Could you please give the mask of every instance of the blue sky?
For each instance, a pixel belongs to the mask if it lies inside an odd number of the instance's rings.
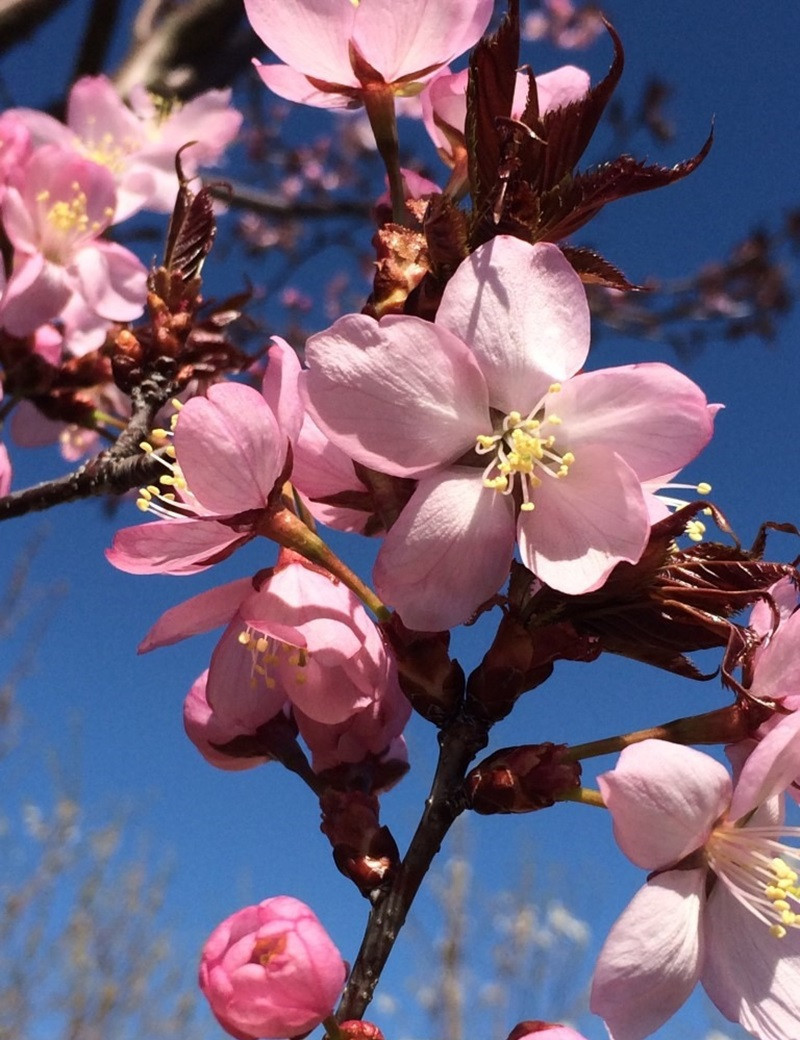
[[[150,845],[175,863],[169,910],[181,951],[191,960],[214,924],[241,905],[278,893],[293,894],[314,906],[347,958],[355,956],[367,906],[333,867],[311,795],[276,766],[230,775],[215,771],[200,758],[182,733],[181,704],[190,683],[206,665],[215,635],[137,658],[134,648],[151,623],[170,605],[209,586],[271,563],[270,546],[251,547],[208,574],[193,579],[137,578],[114,571],[102,556],[116,529],[141,519],[132,504],[123,503],[110,521],[98,503],[88,502],[6,523],[0,532],[0,586],[27,540],[43,535],[31,572],[35,586],[67,585],[39,647],[35,673],[19,690],[28,761],[39,764],[49,748],[78,780],[89,812],[100,815],[131,805]],[[683,0],[662,4],[609,0],[605,8],[627,48],[621,94],[633,103],[646,79],[655,74],[676,87],[668,110],[679,128],[675,141],[660,149],[642,136],[631,148],[660,162],[674,163],[697,151],[714,116],[717,139],[700,171],[672,188],[612,205],[576,239],[597,246],[636,282],[650,275],[676,279],[719,256],[757,223],[772,223],[797,201],[798,139],[796,47],[800,34],[800,7],[788,4],[749,5]],[[713,442],[687,475],[714,484],[714,498],[747,544],[763,519],[799,521],[795,409],[800,321],[791,315],[773,345],[712,343],[682,368],[704,388],[710,400],[725,403]],[[470,819],[467,838],[479,887],[512,887],[522,865],[533,860],[546,890],[592,924],[589,963],[613,920],[645,877],[615,850],[606,813],[569,804],[530,817]],[[711,708],[726,700],[717,683],[695,684],[610,657],[590,666],[560,664],[552,681],[524,698],[512,717],[496,728],[491,747],[542,740],[578,742]],[[74,27],[87,4],[72,2],[48,34],[46,45],[19,47],[4,60],[3,83],[14,104],[34,106],[49,97],[69,66],[54,41]],[[374,1016],[390,1036],[424,1035],[425,1025],[408,1000],[408,979],[418,977],[435,907],[424,893],[386,976],[385,990],[405,1006],[393,1017]],[[403,849],[418,818],[435,756],[435,732],[416,718],[408,728],[412,774],[384,800],[383,815]],[[47,772],[26,765],[20,754],[0,765],[3,809],[9,814],[20,797],[46,798]],[[672,351],[659,343],[623,340],[605,332],[593,358],[594,365],[676,359]],[[590,52],[560,57],[547,47],[526,54],[539,72],[565,60],[587,65],[596,81],[610,62],[610,44],[601,39]],[[49,450],[14,452],[16,488],[64,471],[62,462]],[[715,1020],[699,998],[656,1037],[703,1040]],[[209,291],[221,293],[260,273],[243,255],[226,258],[224,281],[213,255],[205,270]],[[455,650],[467,670],[479,660],[488,628],[458,632]],[[373,545],[336,538],[333,544],[368,577]],[[332,115],[296,113],[293,132],[335,125]],[[478,934],[469,946],[478,978],[489,955]],[[777,535],[771,547],[777,558],[791,558],[797,550],[790,538]],[[604,1036],[599,1021],[579,1021],[589,1040]],[[3,653],[10,664],[25,636],[25,628]],[[542,1009],[531,1000],[517,1017],[535,1017]]]

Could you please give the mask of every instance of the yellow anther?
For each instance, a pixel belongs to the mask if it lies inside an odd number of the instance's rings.
[[[773,924],[769,929],[770,934],[774,937],[778,939],[782,939],[786,936],[787,932],[785,928],[778,924]]]
[[[556,393],[562,391],[562,384],[559,382],[555,382],[550,385],[548,392],[551,393]]]
[[[250,635],[245,631],[243,631],[238,634],[237,640],[241,645],[246,646],[250,645]]]
[[[156,438],[161,439],[169,439],[169,432],[160,428],[156,428],[151,431],[151,435]]]
[[[139,443],[140,449],[146,453],[150,453],[154,451],[153,447],[148,441],[143,441]]]
[[[135,503],[138,509],[144,512],[150,508],[150,503],[147,499],[143,498],[137,498]]]
[[[45,189],[39,192],[35,197],[35,202],[40,203],[47,202],[50,197],[50,191]]]
[[[475,438],[480,447],[489,448],[493,446],[497,442],[497,437],[489,435],[479,435]]]
[[[139,488],[140,497],[148,501],[152,499],[154,492],[149,487],[145,488]],[[158,493],[158,489],[156,487],[155,491],[156,495]]]
[[[164,450],[165,454],[169,456],[170,458],[175,459],[176,457],[176,450],[173,444],[169,444]]]
[[[554,425],[561,425],[563,421],[559,415],[552,414],[547,417],[548,422]]]
[[[170,404],[179,412],[183,407],[183,403],[177,398],[172,398]]]
[[[704,496],[708,495],[712,489],[712,485],[706,482],[701,482],[697,485],[696,489],[698,493]]]
[[[159,477],[159,483],[166,486],[176,486],[178,482],[178,478],[171,474],[164,474]]]
[[[534,503],[529,501],[521,503],[520,510],[523,512],[530,512],[534,510]]]
[[[269,644],[267,638],[262,636],[257,639],[256,642],[255,647],[258,653],[263,654],[267,649]]]
[[[569,466],[573,464],[575,460],[574,454],[570,450],[562,455],[562,461],[565,465]]]
[[[697,542],[701,542],[706,529],[705,524],[698,520],[692,520],[686,523],[685,531],[690,540]]]

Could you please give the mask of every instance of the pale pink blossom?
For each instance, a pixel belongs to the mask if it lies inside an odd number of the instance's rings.
[[[612,815],[616,840],[629,859],[652,874],[610,931],[599,958],[592,987],[590,1008],[605,1019],[612,1040],[644,1040],[681,1007],[698,981],[722,1013],[762,1040],[795,1036],[800,1014],[800,891],[797,872],[800,853],[779,839],[800,836],[800,828],[782,826],[783,791],[800,766],[800,741],[785,741],[774,733],[766,737],[746,760],[734,786],[726,769],[713,758],[693,749],[650,739],[623,750],[615,769],[598,777],[600,789]]]
[[[146,636],[139,648],[142,653],[224,624],[228,625],[211,656],[206,692],[207,702],[223,726],[239,726],[245,720],[267,720],[282,710],[288,701],[312,722],[337,726],[364,712],[354,741],[372,751],[382,750],[398,735],[409,715],[402,706],[395,666],[378,630],[354,594],[342,584],[288,553],[276,568],[204,592],[168,610]],[[340,746],[342,732],[332,736],[334,745]]]
[[[492,14],[493,0],[361,0],[360,4],[335,0],[245,0],[245,9],[253,29],[283,64],[267,65],[255,62],[262,80],[282,98],[315,106],[330,108],[355,107],[361,103],[365,91],[383,88],[394,95],[416,94],[435,71],[471,47],[480,38]],[[364,62],[373,69],[367,80]]]
[[[199,985],[218,1021],[227,1032],[238,1040],[279,1040],[302,1035],[313,1029],[331,1012],[344,984],[347,969],[341,955],[318,919],[307,905],[289,896],[278,896],[239,910],[216,928],[204,945],[199,972]]]
[[[788,576],[771,587],[768,600],[759,600],[753,608],[748,625],[762,640],[754,655],[748,685],[749,692],[759,700],[774,701],[792,712],[800,708],[800,599],[797,588]]]
[[[108,322],[135,320],[143,311],[147,273],[140,261],[124,247],[100,238],[112,219],[115,203],[115,188],[110,173],[103,167],[51,145],[38,148],[24,165],[11,172],[2,205],[3,226],[14,249],[13,268],[0,308],[0,324],[15,336],[26,336],[53,319],[64,318],[68,325],[77,323],[70,309],[79,312],[82,331],[95,339],[94,347],[101,346]]]
[[[51,142],[104,166],[110,171],[117,186],[116,207],[112,218],[115,224],[143,207],[167,213],[173,209],[178,188],[175,164],[176,153],[192,141],[191,147],[180,153],[183,169],[186,176],[194,176],[199,165],[216,163],[239,131],[243,115],[231,107],[231,90],[210,90],[182,105],[168,106],[139,86],[131,91],[131,107],[126,106],[111,81],[104,76],[81,78],[71,89],[68,101],[66,126],[45,113],[30,109],[11,110],[28,127],[37,143]]]
[[[255,535],[259,517],[270,508],[271,498],[284,475],[290,441],[295,440],[303,417],[297,392],[297,359],[291,348],[282,341],[273,346],[262,393],[247,385],[229,382],[210,386],[206,396],[195,396],[179,409],[172,431],[159,431],[172,443],[154,453],[162,458],[165,471],[158,484],[140,490],[139,508],[162,519],[118,531],[106,556],[114,566],[131,573],[192,573],[207,568]]]
[[[560,251],[551,244],[532,245],[500,235],[469,256],[447,285],[434,324],[411,316],[387,316],[378,323],[366,315],[348,315],[307,342],[309,371],[304,387],[314,423],[349,457],[380,472],[417,479],[417,488],[384,541],[373,572],[376,589],[412,629],[437,630],[461,623],[498,590],[507,576],[516,540],[524,563],[546,584],[573,595],[600,587],[619,561],[637,562],[647,543],[651,522],[643,482],[687,464],[704,446],[712,434],[713,414],[698,386],[667,365],[646,363],[580,374],[589,349],[589,314],[582,283]]]
[[[467,99],[468,69],[453,73],[445,69],[428,83],[420,96],[424,124],[442,159],[450,166],[466,167],[466,145],[464,137],[467,111]],[[590,85],[589,74],[577,67],[566,65],[535,77],[540,118],[553,109],[572,103],[585,95]],[[509,118],[520,119],[526,107],[530,82],[528,74],[519,71],[516,80],[515,90]]]

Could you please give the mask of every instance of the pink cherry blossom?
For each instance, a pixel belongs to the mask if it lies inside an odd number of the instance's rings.
[[[282,98],[319,107],[354,107],[361,103],[364,92],[382,87],[394,94],[415,94],[436,70],[467,50],[480,38],[492,14],[493,0],[363,0],[359,3],[323,0],[245,0],[245,9],[253,29],[283,64],[255,64],[263,81]],[[365,61],[374,70],[368,82],[363,79]]]
[[[664,364],[640,364],[580,374],[589,349],[589,314],[582,283],[557,247],[499,235],[465,260],[446,287],[434,324],[411,316],[387,316],[378,323],[365,315],[349,315],[307,341],[308,376],[303,388],[313,420],[335,445],[359,463],[392,475],[418,479],[416,490],[382,545],[374,571],[376,589],[411,629],[438,630],[463,622],[500,588],[507,574],[517,538],[523,562],[546,584],[573,595],[600,587],[618,561],[638,561],[649,537],[650,521],[644,482],[682,467],[700,451],[712,435],[713,413],[696,384]]]
[[[318,919],[307,905],[289,896],[278,896],[239,910],[216,928],[204,945],[199,972],[199,984],[217,1020],[228,1033],[239,1040],[279,1039],[302,1035],[315,1028],[332,1010],[344,984],[347,968],[339,952]]]
[[[598,777],[600,788],[613,819],[616,840],[629,859],[652,874],[613,927],[599,957],[592,988],[591,1009],[604,1018],[613,1040],[644,1040],[678,1011],[698,981],[722,1013],[762,1040],[794,1036],[800,1016],[800,894],[797,871],[800,851],[779,841],[780,837],[800,837],[800,828],[782,826],[782,792],[800,765],[800,742],[784,742],[771,734],[749,755],[734,786],[726,769],[711,757],[693,749],[650,739],[623,750],[615,769]]]
[[[254,536],[259,517],[269,507],[270,499],[284,471],[290,441],[296,437],[301,417],[295,374],[285,381],[279,376],[282,368],[299,365],[291,348],[282,342],[272,348],[270,372],[276,395],[271,405],[256,389],[236,382],[210,386],[206,396],[194,397],[178,410],[173,431],[159,431],[163,438],[172,437],[167,449],[158,451],[166,468],[159,485],[142,489],[137,505],[163,519],[119,531],[106,555],[114,566],[131,573],[193,573],[208,567]]]
[[[206,700],[220,724],[231,729],[268,720],[289,703],[311,722],[337,727],[361,713],[361,718],[326,738],[315,729],[310,743],[319,742],[325,769],[333,755],[350,762],[354,746],[379,754],[402,730],[409,714],[399,690],[395,666],[374,623],[350,589],[286,551],[275,569],[209,590],[167,611],[145,637],[139,652],[145,652],[227,623],[227,627],[212,655],[206,687]]]
[[[10,174],[2,205],[3,225],[14,250],[13,270],[0,306],[0,324],[14,336],[26,336],[51,319],[68,314],[68,307],[79,308],[85,333],[95,335],[95,348],[101,345],[108,322],[133,320],[143,312],[147,273],[140,261],[125,248],[100,238],[112,219],[116,199],[113,179],[105,168],[54,146],[44,146],[36,150],[27,162]]]
[[[420,96],[424,124],[442,159],[450,166],[460,166],[462,174],[466,173],[466,144],[464,138],[467,108],[468,69],[453,74],[448,70],[444,70],[429,82]],[[590,85],[588,73],[574,66],[567,65],[535,77],[540,117],[552,110],[577,100],[585,95]],[[519,120],[526,107],[529,88],[529,76],[521,71],[517,76],[513,101],[509,117]]]
[[[175,165],[175,153],[191,142],[195,142],[181,154],[184,174],[194,176],[199,165],[215,163],[236,136],[243,116],[231,106],[231,90],[208,91],[186,103],[166,109],[140,86],[131,90],[131,108],[127,107],[111,82],[104,76],[80,78],[73,86],[68,99],[66,126],[45,113],[29,109],[11,110],[13,114],[24,122],[38,143],[53,143],[104,166],[109,170],[118,188],[113,223],[119,222],[143,207],[169,213],[173,208],[178,187]]]

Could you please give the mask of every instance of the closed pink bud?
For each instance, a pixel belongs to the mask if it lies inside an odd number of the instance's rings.
[[[227,1032],[238,1040],[279,1040],[304,1034],[316,1027],[331,1012],[345,981],[347,970],[341,955],[311,909],[299,900],[279,895],[238,911],[219,925],[210,936],[203,949],[199,973],[199,984],[218,1021]]]
[[[519,1023],[506,1040],[586,1040],[583,1036],[571,1028],[561,1024],[551,1023],[538,1020]]]

